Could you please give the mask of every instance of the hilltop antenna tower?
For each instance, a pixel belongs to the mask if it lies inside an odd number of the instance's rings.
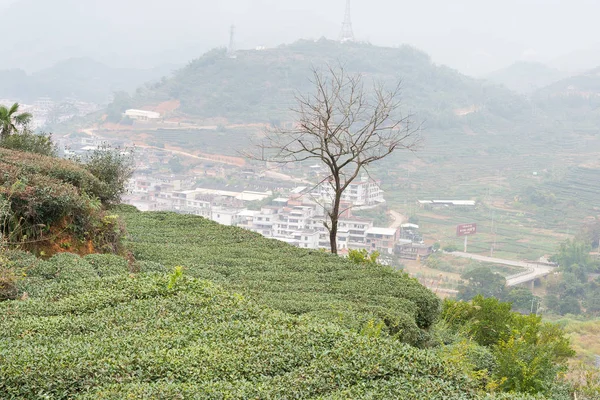
[[[231,24],[230,31],[230,39],[227,53],[230,58],[236,58],[235,50],[235,26]]]
[[[348,41],[352,42],[356,40],[355,39],[352,26],[351,17],[351,9],[350,0],[346,0],[346,7],[344,21],[342,27],[341,33],[340,34],[339,41],[343,43]]]

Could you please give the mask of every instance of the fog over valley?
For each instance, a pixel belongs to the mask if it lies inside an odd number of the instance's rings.
[[[157,0],[95,1],[60,0],[50,2],[42,0],[3,0],[0,5],[4,19],[0,32],[11,38],[0,45],[3,55],[0,68],[21,68],[31,72],[70,57],[88,56],[114,67],[148,68],[168,63],[184,63],[212,48],[227,45],[230,24],[237,27],[236,43],[241,48],[270,47],[304,38],[337,38],[343,17],[344,1],[322,1],[228,0],[219,2],[180,0],[166,2]],[[384,46],[393,46],[405,43],[413,45],[432,55],[434,61],[448,65],[470,75],[481,76],[519,60],[544,62],[569,72],[580,72],[600,64],[597,39],[600,34],[595,18],[599,11],[597,2],[586,0],[563,1],[527,0],[492,1],[462,0],[451,2],[436,0],[405,2],[374,0],[370,1],[352,1],[353,23],[357,39]],[[23,21],[27,21],[27,28],[23,29]]]

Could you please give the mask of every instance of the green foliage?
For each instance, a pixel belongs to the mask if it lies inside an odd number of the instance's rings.
[[[482,295],[485,297],[495,297],[499,299],[504,299],[506,288],[506,280],[502,275],[495,273],[488,267],[476,267],[462,274],[461,278],[467,282],[459,286],[459,293],[457,297],[460,300],[468,300],[472,299],[477,295]]]
[[[349,74],[362,73],[384,84],[394,84],[401,76],[403,100],[407,109],[415,110],[420,119],[428,121],[428,127],[441,127],[446,128],[459,126],[464,122],[453,113],[457,109],[470,107],[474,104],[487,104],[478,114],[488,122],[523,115],[527,105],[522,98],[501,87],[483,84],[479,81],[466,77],[447,67],[435,65],[426,54],[412,47],[384,48],[362,43],[340,43],[324,39],[317,41],[302,40],[292,44],[262,51],[239,51],[232,60],[224,49],[216,49],[206,53],[175,73],[173,77],[140,93],[132,100],[136,103],[148,104],[173,99],[180,99],[182,112],[199,117],[225,117],[231,120],[261,120],[267,122],[287,119],[294,91],[309,92],[311,84],[306,78],[312,66],[321,67],[327,64],[343,64]]]
[[[528,288],[521,287],[517,287],[510,290],[507,295],[505,299],[508,302],[512,304],[512,309],[519,312],[524,313],[536,312],[539,308],[540,298],[534,295]]]
[[[359,265],[377,265],[377,260],[380,255],[379,251],[375,251],[370,254],[366,249],[350,249],[348,253],[348,259],[352,262]]]
[[[452,244],[450,244],[443,247],[443,251],[448,252],[454,252],[459,250],[457,246]]]
[[[168,163],[169,167],[174,174],[179,174],[185,171],[186,167],[181,163],[181,158],[177,156],[174,156],[169,159]]]
[[[513,315],[510,304],[501,302],[495,298],[485,298],[481,295],[476,295],[471,302],[467,302],[448,300],[444,300],[442,311],[442,319],[448,323],[456,330],[462,330],[477,343],[483,346],[490,346],[502,339],[506,339],[510,332],[510,325]]]
[[[113,123],[119,123],[123,118],[123,114],[127,109],[132,108],[133,101],[127,92],[115,92],[113,101],[107,108],[107,121]]]
[[[551,205],[556,203],[556,195],[548,191],[530,186],[525,189],[523,195],[524,199],[529,203],[538,206],[542,206]]]
[[[371,319],[377,324],[382,320],[385,324],[382,334],[396,336],[401,340],[418,345],[426,343],[429,335],[428,330],[438,317],[440,302],[435,295],[413,279],[388,267],[373,265],[368,268],[331,254],[297,248],[278,241],[266,239],[260,235],[240,228],[223,226],[200,217],[167,213],[139,213],[127,207],[117,209],[126,222],[130,239],[127,244],[136,260],[157,262],[170,269],[180,265],[185,266],[186,276],[213,280],[233,291],[242,293],[273,308],[298,315],[311,314],[329,320],[336,318],[344,325],[358,331]]]
[[[173,289],[178,281],[180,280],[183,275],[183,267],[179,266],[177,266],[170,275],[169,278],[168,289]]]
[[[51,134],[36,134],[26,130],[21,133],[9,135],[2,139],[0,139],[0,147],[19,151],[39,154],[52,157],[56,156],[57,152],[55,144],[53,143]]]
[[[417,349],[378,335],[378,327],[375,322],[360,335],[314,318],[295,316],[263,308],[239,295],[231,294],[206,281],[179,275],[176,284],[169,288],[173,276],[151,274],[127,275],[126,263],[110,256],[79,257],[67,254],[44,261],[20,257],[29,272],[22,289],[29,292],[29,300],[0,302],[0,391],[5,399],[32,398],[51,398],[55,399],[192,398],[410,398],[421,395],[432,399],[479,398],[475,386],[460,370],[444,362],[431,351]]]
[[[593,263],[590,257],[591,246],[588,244],[580,241],[572,240],[567,240],[561,244],[558,253],[551,259],[556,262],[566,271],[571,271],[572,267],[576,265],[586,267],[584,268],[591,267]]]
[[[493,374],[498,378],[502,378],[503,381],[500,386],[504,391],[513,391],[531,393],[549,393],[557,374],[560,370],[553,362],[554,357],[550,350],[545,347],[540,347],[528,342],[523,338],[510,337],[507,341],[500,341],[495,352],[496,356],[496,367]]]
[[[33,117],[30,113],[25,112],[19,113],[19,103],[14,103],[10,108],[0,104],[0,141],[15,133],[18,133],[20,128],[25,130]]]
[[[441,258],[439,253],[434,253],[425,259],[425,265],[430,268],[435,269],[442,271],[449,272],[456,272],[457,268],[451,263],[446,261]]]
[[[95,150],[87,154],[82,161],[88,171],[102,182],[103,182],[105,190],[98,194],[100,199],[103,203],[115,204],[120,202],[121,197],[126,191],[126,184],[133,174],[134,169],[133,156],[129,151],[124,151],[118,148],[112,148],[109,144],[105,143]]]
[[[588,280],[588,274],[598,269],[598,262],[590,257],[591,246],[587,241],[575,240],[568,240],[561,244],[558,252],[552,259],[560,265],[560,272],[557,280],[553,280],[548,283],[547,294],[544,304],[550,310],[561,315],[587,313],[597,316],[600,311],[598,292],[599,282]]]
[[[97,197],[106,191],[106,185],[82,167],[70,161],[30,153],[26,153],[0,148],[0,201],[2,218],[0,222],[0,231],[10,243],[40,243],[44,240],[54,239],[64,234],[74,235],[78,239],[95,241],[101,249],[107,245],[109,251],[115,251],[122,234],[122,225],[103,210]]]
[[[489,349],[494,359],[487,361],[488,371],[493,379],[492,383],[502,390],[536,394],[540,393],[550,395],[556,388],[556,384],[559,374],[566,370],[565,361],[575,354],[570,345],[570,340],[562,327],[556,324],[542,322],[541,317],[534,314],[525,316],[511,311],[511,305],[494,298],[485,298],[479,295],[469,303],[450,300],[444,302],[442,313],[443,321],[456,332],[464,334],[478,344]]]

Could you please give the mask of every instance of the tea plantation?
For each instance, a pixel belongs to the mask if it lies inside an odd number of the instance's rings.
[[[384,266],[360,266],[334,255],[300,249],[246,230],[221,225],[199,217],[169,213],[142,213],[126,206],[117,211],[126,222],[130,241],[128,245],[136,259],[161,263],[169,268],[179,265],[183,266],[187,275],[217,282],[232,292],[241,293],[258,302],[294,315],[312,315],[329,321],[333,320],[358,331],[369,321],[384,322],[384,332],[410,344],[422,346],[429,340],[429,330],[439,315],[440,301],[434,294],[415,280]]]
[[[152,262],[141,262],[136,265],[137,273],[131,273],[125,260],[113,255],[89,255],[83,258],[70,254],[60,254],[45,262],[23,253],[7,253],[3,260],[26,276],[19,283],[20,299],[0,303],[0,393],[2,399],[272,399],[346,399],[350,398],[439,399],[534,399],[513,395],[487,396],[478,392],[474,384],[465,374],[443,362],[431,350],[421,350],[388,338],[355,333],[337,325],[307,316],[296,316],[267,308],[241,295],[228,292],[211,282],[192,277],[178,269],[166,274],[160,265]]]

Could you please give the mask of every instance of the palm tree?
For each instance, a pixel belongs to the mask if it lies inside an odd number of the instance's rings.
[[[4,139],[13,133],[18,131],[18,127],[26,127],[30,122],[33,117],[31,113],[25,112],[18,114],[19,107],[19,103],[15,103],[9,108],[3,105],[0,105],[0,140]]]

